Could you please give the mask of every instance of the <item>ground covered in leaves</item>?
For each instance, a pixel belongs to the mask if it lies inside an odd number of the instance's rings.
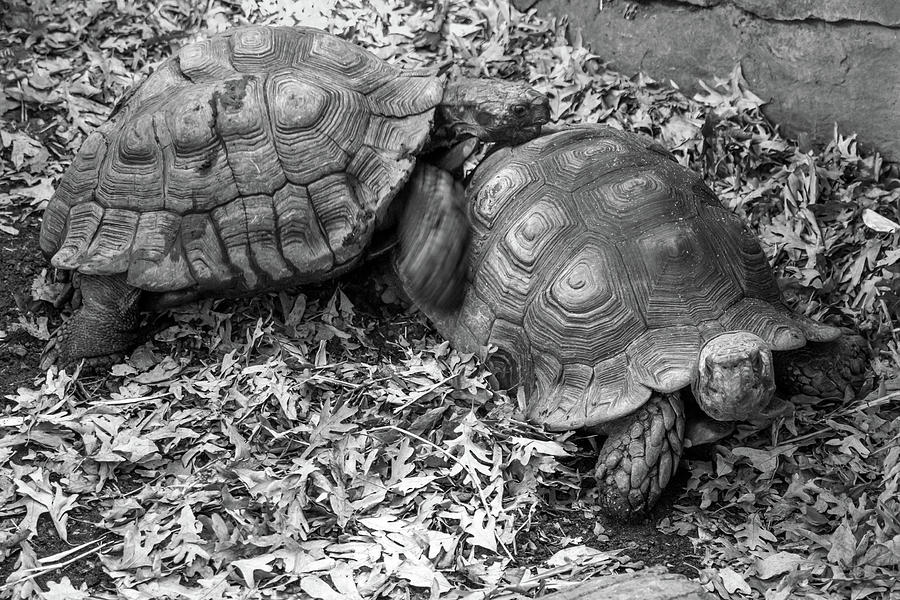
[[[819,152],[802,152],[760,114],[761,101],[746,89],[738,69],[693,99],[645,76],[627,78],[605,69],[602,54],[594,54],[561,24],[518,13],[502,0],[444,3],[340,0],[322,20],[313,3],[162,0],[150,7],[128,0],[8,1],[0,3],[0,240],[0,395],[0,598],[256,598],[301,593],[314,598],[507,596],[556,589],[592,575],[656,564],[690,575],[722,598],[887,598],[900,593],[900,414],[897,399],[900,185],[897,169],[859,151],[855,138],[840,136]],[[792,306],[812,316],[861,331],[873,345],[873,383],[862,397],[820,404],[797,396],[794,411],[762,429],[742,426],[731,438],[686,456],[680,478],[646,522],[630,524],[602,520],[592,504],[590,458],[598,440],[580,433],[548,434],[522,421],[517,400],[492,391],[490,376],[472,356],[455,353],[398,297],[382,264],[368,263],[364,277],[238,301],[204,301],[151,318],[152,338],[103,377],[37,371],[38,350],[64,314],[51,305],[57,290],[36,245],[40,212],[85,135],[105,119],[118,96],[182,43],[246,21],[318,24],[394,62],[418,67],[453,61],[466,73],[527,79],[551,97],[554,118],[560,122],[597,121],[654,136],[707,178],[725,204],[748,220],[762,238]]]

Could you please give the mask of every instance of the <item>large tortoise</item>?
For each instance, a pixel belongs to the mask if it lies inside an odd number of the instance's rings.
[[[841,337],[841,330],[788,310],[757,239],[738,217],[723,207],[699,176],[678,164],[658,143],[604,126],[586,125],[550,134],[515,148],[499,149],[476,169],[463,204],[458,188],[442,174],[433,172],[441,201],[425,206],[408,205],[401,235],[415,240],[424,253],[398,262],[398,272],[411,299],[419,301],[435,280],[462,281],[464,290],[457,308],[448,311],[421,303],[439,331],[458,349],[474,352],[496,347],[488,362],[504,387],[524,386],[528,418],[555,430],[597,426],[608,434],[595,469],[602,505],[613,514],[639,513],[652,506],[678,466],[685,429],[683,391],[692,390],[698,404],[715,420],[732,421],[758,416],[774,395],[776,378],[784,391],[828,396],[842,393],[865,369],[865,355],[858,336]],[[467,259],[461,245],[471,228]]]
[[[138,307],[156,308],[184,302],[203,294],[234,295],[316,281],[342,273],[355,265],[375,232],[388,221],[388,206],[413,173],[417,156],[468,135],[487,142],[520,143],[537,135],[550,116],[546,97],[518,82],[481,79],[447,80],[432,73],[402,71],[347,41],[310,27],[237,27],[201,42],[185,45],[119,104],[107,122],[88,136],[45,211],[39,244],[55,268],[77,272],[83,306],[57,330],[45,352],[43,367],[83,359],[99,364],[129,348],[137,340]]]

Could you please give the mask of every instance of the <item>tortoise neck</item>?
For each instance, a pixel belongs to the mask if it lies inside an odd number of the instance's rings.
[[[492,95],[485,79],[461,77],[450,80],[445,86],[442,102],[438,105],[435,115],[435,123],[437,134],[432,137],[432,144],[438,147],[444,147],[461,138],[471,136],[481,137],[485,134],[476,119],[479,106],[491,99]],[[496,87],[492,94],[496,96]]]
[[[497,93],[496,82],[485,78],[455,77],[445,84],[441,105],[446,108],[472,106],[482,101],[489,100],[495,97]]]

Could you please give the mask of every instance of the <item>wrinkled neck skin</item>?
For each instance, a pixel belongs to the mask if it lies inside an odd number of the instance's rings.
[[[469,120],[466,114],[474,114],[475,107],[470,103],[464,103],[459,99],[461,82],[466,80],[455,80],[447,84],[444,94],[442,103],[436,107],[434,120],[434,131],[424,152],[439,152],[452,147],[464,140],[470,138],[480,139],[476,131],[466,125]]]

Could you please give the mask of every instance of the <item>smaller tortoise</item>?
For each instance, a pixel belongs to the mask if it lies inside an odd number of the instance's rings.
[[[737,216],[724,208],[698,175],[679,165],[662,147],[639,136],[596,125],[584,125],[541,137],[518,147],[499,149],[476,169],[464,200],[448,176],[432,170],[437,200],[421,207],[413,199],[401,224],[401,240],[423,252],[402,254],[396,266],[407,293],[433,320],[439,332],[460,350],[477,352],[496,347],[488,362],[503,387],[524,386],[528,419],[556,430],[596,426],[608,435],[595,468],[602,506],[612,515],[639,514],[653,505],[679,465],[685,429],[684,394],[691,390],[701,408],[715,420],[732,421],[756,417],[773,398],[776,380],[783,391],[829,396],[843,393],[848,383],[858,384],[865,367],[865,354],[858,336],[841,337],[841,331],[787,309],[758,240]],[[423,293],[440,280],[465,282],[457,307],[450,311],[431,305]]]
[[[548,99],[522,83],[483,79],[448,80],[429,74],[402,71],[351,43],[311,27],[239,27],[182,48],[117,105],[107,122],[89,135],[59,185],[44,214],[39,244],[55,268],[76,273],[83,306],[56,331],[44,354],[43,367],[85,359],[95,365],[105,363],[137,343],[140,308],[156,309],[188,301],[202,295],[238,295],[318,281],[346,272],[359,260],[376,230],[389,225],[389,205],[413,173],[417,157],[470,135],[487,142],[518,143],[535,137],[549,118]]]

